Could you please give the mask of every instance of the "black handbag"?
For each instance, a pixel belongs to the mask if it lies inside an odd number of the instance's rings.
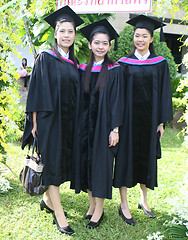
[[[43,171],[44,165],[42,164],[41,157],[39,151],[38,145],[38,141],[37,137],[35,137],[33,143],[33,147],[31,156],[30,156],[28,151],[28,153],[25,160],[25,165],[21,171],[20,174],[20,180],[23,186],[27,193],[31,195],[31,196],[40,195],[44,193],[47,190],[48,186],[43,185],[42,178]],[[34,156],[34,150],[36,147],[36,156]],[[30,144],[29,146],[29,150],[30,150]]]

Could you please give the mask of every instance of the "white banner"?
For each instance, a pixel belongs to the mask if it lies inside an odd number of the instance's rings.
[[[77,13],[109,13],[128,12],[147,12],[151,11],[152,1],[153,0],[57,0],[56,4],[56,10],[66,5],[68,5]]]

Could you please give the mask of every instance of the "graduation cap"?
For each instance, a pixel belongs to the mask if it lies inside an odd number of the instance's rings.
[[[148,30],[153,33],[154,30],[160,28],[161,28],[160,35],[160,41],[163,42],[165,41],[163,30],[163,26],[165,26],[167,25],[160,21],[159,21],[147,16],[143,15],[139,15],[131,19],[126,22],[127,23],[133,26],[135,26],[135,30],[137,28],[144,28]]]
[[[63,20],[61,19],[66,19],[70,21],[72,21],[74,22],[76,27],[80,25],[85,22],[67,5],[61,8],[44,18],[44,20],[48,23],[55,29],[56,23],[58,21]]]
[[[114,50],[117,50],[117,39],[119,36],[115,29],[113,27],[106,19],[103,19],[88,25],[80,29],[80,30],[86,38],[90,41],[92,35],[96,33],[103,33],[107,34],[110,38],[110,41],[114,39],[115,39]]]

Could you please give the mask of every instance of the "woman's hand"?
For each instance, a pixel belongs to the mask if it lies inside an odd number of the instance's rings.
[[[32,116],[33,118],[33,130],[32,128],[31,132],[34,138],[36,134],[37,136],[37,112],[33,112]]]
[[[117,132],[118,133],[111,131],[109,137],[109,147],[115,146],[119,141],[119,133]]]
[[[164,128],[163,125],[159,125],[157,128],[157,134],[160,130],[160,138],[162,138],[164,132]]]
[[[31,132],[34,138],[36,134],[37,136],[37,125],[38,124],[34,125],[32,130],[31,131]]]

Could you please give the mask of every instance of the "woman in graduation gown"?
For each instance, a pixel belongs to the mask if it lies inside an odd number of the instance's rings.
[[[93,228],[98,227],[104,215],[103,210],[104,198],[112,199],[113,167],[113,162],[119,137],[118,129],[122,124],[124,104],[124,86],[123,71],[120,65],[111,62],[107,55],[107,54],[111,47],[110,42],[112,39],[116,39],[118,35],[114,29],[106,19],[104,19],[91,24],[81,29],[81,31],[89,41],[89,47],[91,50],[91,56],[88,64],[83,64],[80,66],[81,82],[81,87],[80,100],[76,110],[78,115],[74,142],[74,153],[73,157],[74,163],[74,169],[71,187],[74,188],[76,193],[78,193],[82,190],[87,190],[90,201],[90,206],[88,211],[84,218],[90,220],[86,228]]]
[[[43,184],[49,186],[40,203],[41,210],[45,209],[53,214],[53,218],[59,231],[70,235],[75,232],[68,226],[68,224],[62,208],[60,199],[59,186],[66,181],[70,181],[71,175],[72,140],[72,134],[74,113],[76,94],[79,82],[79,75],[77,67],[77,61],[74,55],[74,43],[76,32],[76,27],[84,22],[70,7],[66,6],[48,16],[44,19],[55,29],[55,44],[52,50],[43,51],[38,57],[34,66],[31,77],[26,107],[27,119],[24,132],[22,149],[36,133],[38,135],[39,145],[41,155],[44,166],[43,177]]]
[[[159,139],[163,136],[165,122],[172,120],[172,109],[171,86],[167,60],[161,56],[156,56],[153,47],[153,30],[163,26],[164,24],[143,15],[140,15],[128,21],[128,24],[135,26],[134,37],[134,51],[127,57],[122,58],[117,62],[122,65],[126,75],[127,85],[126,104],[126,109],[123,126],[120,130],[120,140],[118,153],[116,159],[116,163],[114,177],[114,187],[120,188],[121,202],[119,209],[119,213],[125,222],[131,225],[135,225],[136,223],[129,210],[127,199],[127,188],[133,187],[140,182],[141,197],[138,204],[139,208],[143,209],[144,213],[153,219],[155,215],[151,210],[147,202],[147,189],[154,189],[157,185],[157,158],[161,158]],[[161,31],[161,37],[163,36]]]

